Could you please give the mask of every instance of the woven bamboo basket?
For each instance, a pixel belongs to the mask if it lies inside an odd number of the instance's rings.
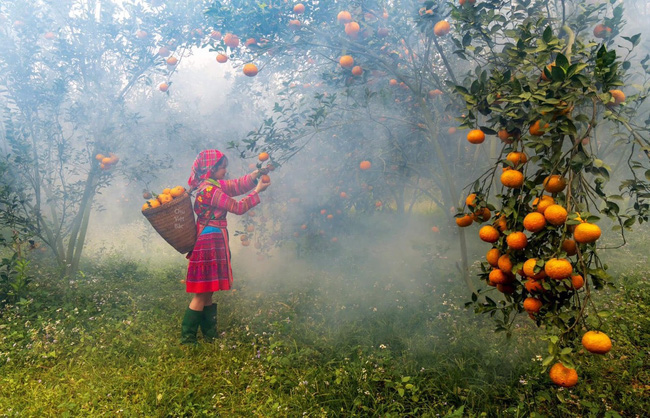
[[[142,212],[153,227],[165,240],[179,252],[183,254],[187,253],[193,249],[196,241],[196,226],[193,207],[190,196],[186,191],[184,194],[161,206],[148,209]]]

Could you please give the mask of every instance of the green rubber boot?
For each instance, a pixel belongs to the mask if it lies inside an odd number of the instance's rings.
[[[203,315],[203,311],[195,311],[187,307],[182,323],[181,330],[181,344],[197,344],[197,334],[200,323]]]
[[[203,310],[200,325],[201,331],[206,342],[210,342],[214,341],[217,337],[217,303],[211,304],[213,305],[205,306]]]

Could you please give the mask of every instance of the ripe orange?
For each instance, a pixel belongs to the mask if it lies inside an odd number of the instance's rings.
[[[259,154],[258,159],[263,162],[269,159],[269,154],[267,152],[263,152]]]
[[[294,19],[293,20],[289,20],[288,24],[289,28],[293,30],[297,30],[301,27],[301,23],[300,20]]]
[[[157,198],[161,204],[165,204],[172,201],[173,199],[172,195],[167,193],[161,193],[163,194],[159,194]]]
[[[528,158],[527,157],[525,153],[521,152],[511,152],[506,156],[506,160],[510,161],[516,167],[520,164],[524,164],[526,163]]]
[[[252,63],[248,63],[243,66],[243,73],[247,76],[252,77],[258,74],[258,69],[256,65]]]
[[[342,68],[349,68],[353,66],[354,64],[354,60],[352,56],[348,55],[343,55],[345,56],[340,57],[339,62]]]
[[[185,192],[185,188],[182,186],[177,186],[173,188],[172,188],[170,192],[170,195],[174,198],[178,197],[184,194]]]
[[[97,154],[95,157],[96,160],[101,162],[105,157],[103,154]]]
[[[573,289],[577,290],[583,287],[584,285],[584,279],[581,275],[577,274],[578,275],[572,275],[571,278],[572,285]]]
[[[352,19],[351,14],[347,11],[342,11],[338,13],[337,17],[337,21],[340,23],[348,23],[352,21]]]
[[[512,269],[513,265],[509,255],[508,254],[504,254],[499,257],[499,258],[497,262],[497,265],[499,269],[506,273],[512,273]]]
[[[250,245],[250,241],[246,240],[247,241],[243,241],[241,242],[242,246],[247,247]]]
[[[467,214],[461,217],[456,217],[455,220],[458,226],[461,227],[465,227],[470,226],[473,222],[473,217]]]
[[[529,129],[529,133],[534,136],[542,136],[550,125],[547,122],[542,129],[542,127],[540,127],[540,120],[537,120],[531,125]]]
[[[506,218],[504,215],[500,215],[502,216],[499,216],[494,223],[495,226],[500,232],[504,233],[507,229],[507,223]],[[498,216],[498,212],[497,215]]]
[[[354,66],[352,69],[351,73],[356,76],[358,76],[362,75],[363,71],[362,67],[360,66]]]
[[[293,11],[296,14],[303,14],[305,11],[305,7],[303,4],[299,3],[294,6]]]
[[[562,243],[561,247],[563,251],[565,251],[566,252],[568,256],[572,256],[576,254],[577,252],[577,246],[576,242],[572,239],[565,239]]]
[[[266,174],[265,174],[261,176],[260,179],[262,183],[270,183],[271,181],[271,177]]]
[[[112,164],[112,159],[109,157],[104,157],[101,161],[101,163],[105,165],[109,165]]]
[[[473,213],[472,215],[475,221],[480,221],[484,222],[488,221],[491,217],[491,213],[489,209],[486,207]]]
[[[498,230],[492,226],[488,225],[484,225],[479,231],[479,235],[480,239],[486,242],[493,243],[499,240],[500,234]]]
[[[524,181],[524,177],[523,173],[517,170],[508,170],[503,172],[500,178],[502,184],[507,187],[512,188],[519,188],[523,185]]]
[[[434,34],[437,36],[443,36],[449,33],[450,31],[450,25],[447,21],[443,20],[441,20],[434,25]]]
[[[488,251],[486,255],[486,259],[488,263],[489,264],[494,267],[497,267],[499,258],[501,254],[498,248],[493,248],[489,250]]]
[[[508,132],[506,129],[501,129],[497,134],[497,135],[502,142],[509,144],[513,143],[516,138],[517,140],[519,136],[517,132],[517,131]]]
[[[544,215],[538,212],[531,212],[524,218],[523,223],[525,229],[531,232],[537,232],[542,230],[546,225],[546,220]]]
[[[167,65],[172,66],[176,65],[178,63],[178,59],[177,58],[172,56],[173,57],[169,57],[166,61]]]
[[[596,241],[601,235],[601,231],[599,227],[595,224],[585,222],[576,226],[574,233],[574,238],[576,242],[581,243],[591,243]]]
[[[547,208],[550,206],[555,204],[555,201],[553,197],[545,195],[541,195],[541,202],[539,198],[534,199],[532,203],[532,207],[538,212],[542,214],[544,214]]]
[[[552,258],[545,263],[544,270],[548,277],[558,280],[562,280],[571,276],[573,268],[569,260],[563,259]]]
[[[539,280],[545,278],[546,274],[543,268],[540,268],[539,272],[535,274],[535,270],[537,266],[537,259],[532,258],[523,263],[523,273],[531,279],[535,280]]]
[[[602,38],[600,39],[607,38],[610,34],[611,36],[612,29],[603,24],[598,24],[593,28],[593,33],[596,38]]]
[[[141,210],[144,211],[152,207],[151,206],[148,202],[145,202],[145,205],[144,203]]]
[[[544,280],[534,280],[530,277],[524,284],[524,286],[529,293],[531,293],[544,292],[543,281]]]
[[[545,219],[552,225],[557,226],[564,224],[566,221],[568,214],[566,210],[560,205],[555,204],[550,206],[545,210],[544,215]]]
[[[477,202],[476,200],[477,196],[475,193],[472,193],[468,195],[465,202],[468,207],[472,207],[476,206]]]
[[[536,298],[531,297],[527,297],[524,301],[523,303],[523,307],[526,312],[531,313],[538,313],[540,310],[542,306],[542,301]]]
[[[169,86],[167,83],[164,82],[160,84],[159,85],[158,87],[161,92],[166,92],[168,90]]]
[[[485,141],[485,135],[482,131],[478,129],[474,129],[469,132],[467,136],[467,139],[470,143],[475,144],[479,144]]]
[[[625,95],[623,91],[616,89],[614,89],[609,91],[609,92],[612,96],[614,100],[614,105],[618,105],[625,101],[626,96]]]
[[[229,48],[233,49],[238,47],[240,42],[238,37],[232,33],[228,33],[224,36],[223,40],[226,46],[231,47]]]
[[[248,239],[248,235],[244,234],[240,235],[240,240],[243,241],[247,241]]]
[[[345,32],[348,36],[352,37],[356,37],[357,36],[360,29],[360,27],[358,23],[353,21],[352,22],[346,23],[345,26]]]
[[[543,184],[545,190],[550,193],[556,193],[560,192],[564,190],[566,186],[566,180],[560,175],[550,175],[544,179]]]
[[[161,204],[159,200],[155,199],[152,199],[147,202],[151,208],[155,208],[160,206]]]
[[[578,381],[578,377],[577,373],[575,369],[565,367],[562,363],[558,362],[551,367],[549,374],[551,381],[557,385],[565,387],[572,387],[576,385]]]
[[[165,194],[171,194],[171,188],[166,188],[160,193]]]
[[[365,160],[360,163],[360,169],[363,170],[367,170],[371,168],[371,163],[369,161]]]
[[[228,61],[228,56],[224,54],[218,54],[216,57],[216,61],[220,63],[224,63]]]
[[[250,232],[249,233],[254,231],[255,230],[255,226],[251,224],[246,227],[246,232]]]
[[[216,40],[220,40],[222,36],[221,32],[216,30],[213,30],[210,35],[211,38]]]
[[[583,335],[582,342],[583,347],[588,351],[595,354],[604,354],[610,351],[612,347],[612,343],[609,337],[605,333],[598,331],[589,331]]]
[[[526,235],[522,232],[514,232],[509,234],[506,238],[506,242],[509,247],[514,250],[521,250],[526,247],[527,243],[527,239]]]
[[[512,278],[510,277],[500,269],[493,269],[489,274],[488,278],[490,283],[495,284],[506,284],[511,282]]]
[[[398,83],[396,79],[390,79],[389,83],[391,86],[395,86],[399,84]]]

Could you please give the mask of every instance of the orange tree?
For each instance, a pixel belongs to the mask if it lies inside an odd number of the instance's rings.
[[[468,186],[465,212],[457,215],[459,220],[483,208],[496,211],[496,217],[480,227],[479,238],[492,245],[481,267],[480,277],[488,287],[471,295],[476,312],[490,314],[497,323],[496,330],[509,332],[518,313],[526,312],[537,325],[546,327],[550,353],[543,361],[544,366],[552,365],[549,377],[558,385],[573,386],[578,379],[572,355],[578,350],[577,342],[583,333],[582,344],[589,352],[603,354],[612,347],[608,336],[598,331],[607,312],[597,310],[592,300],[592,290],[601,288],[612,281],[598,255],[601,232],[599,214],[613,219],[615,231],[620,231],[621,245],[625,243],[624,231],[638,222],[647,222],[650,195],[648,163],[649,147],[647,121],[639,124],[637,111],[648,92],[647,87],[629,95],[630,70],[638,66],[647,71],[648,58],[636,61],[633,51],[641,35],[621,36],[623,10],[621,5],[595,5],[565,1],[551,5],[536,1],[507,2],[495,0],[466,4],[450,9],[457,32],[454,38],[456,54],[475,66],[459,83],[449,82],[466,104],[465,116],[460,119],[463,127],[470,129],[466,139],[472,142],[495,134],[502,142],[501,153],[493,167]],[[617,190],[607,185],[612,170],[606,162],[610,158],[624,162],[630,171]],[[496,288],[504,296],[495,300],[487,295]]]
[[[444,79],[454,79],[460,60],[450,57],[454,45],[446,38],[447,30],[434,28],[440,12],[425,8],[417,1],[398,2],[305,2],[289,4],[273,2],[263,6],[253,2],[241,2],[237,8],[216,2],[208,14],[216,32],[212,47],[219,65],[254,63],[260,72],[255,76],[266,81],[265,87],[252,87],[262,97],[271,88],[280,87],[275,105],[258,129],[253,131],[238,145],[243,157],[254,157],[261,151],[268,151],[275,163],[282,164],[306,149],[335,149],[328,167],[333,170],[333,179],[327,201],[320,202],[314,210],[326,205],[339,206],[342,191],[335,188],[340,179],[347,186],[354,178],[353,190],[343,190],[347,196],[343,212],[391,207],[400,212],[408,212],[418,199],[435,201],[452,223],[451,209],[459,204],[458,187],[473,173],[478,173],[477,156],[468,145],[452,140],[457,136],[448,109],[460,109],[462,102],[450,94]],[[459,231],[465,272],[467,265],[463,231]],[[371,169],[360,172],[361,161],[370,161]],[[315,166],[315,178],[325,164],[322,159]],[[237,35],[241,43],[231,43],[233,35]]]
[[[32,1],[3,1],[0,7],[0,97],[2,103],[2,156],[8,167],[2,181],[6,187],[1,207],[4,219],[12,219],[14,229],[37,238],[51,249],[63,275],[73,275],[77,270],[96,193],[111,182],[115,173],[125,173],[135,168],[137,153],[119,156],[138,131],[138,112],[128,106],[135,96],[158,86],[152,86],[152,76],[166,82],[191,45],[199,45],[203,35],[201,29],[203,7],[201,2],[103,2],[90,3],[79,1],[52,4]]]

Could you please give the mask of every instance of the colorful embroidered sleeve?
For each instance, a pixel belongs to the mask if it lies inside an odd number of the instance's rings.
[[[255,190],[239,201],[232,198],[222,190],[218,188],[215,188],[212,197],[211,205],[223,210],[234,213],[238,215],[242,215],[255,206],[260,203],[259,195]]]
[[[251,190],[257,185],[256,180],[251,174],[247,174],[237,179],[219,180],[222,189],[227,195],[232,196],[237,196],[246,193]]]

